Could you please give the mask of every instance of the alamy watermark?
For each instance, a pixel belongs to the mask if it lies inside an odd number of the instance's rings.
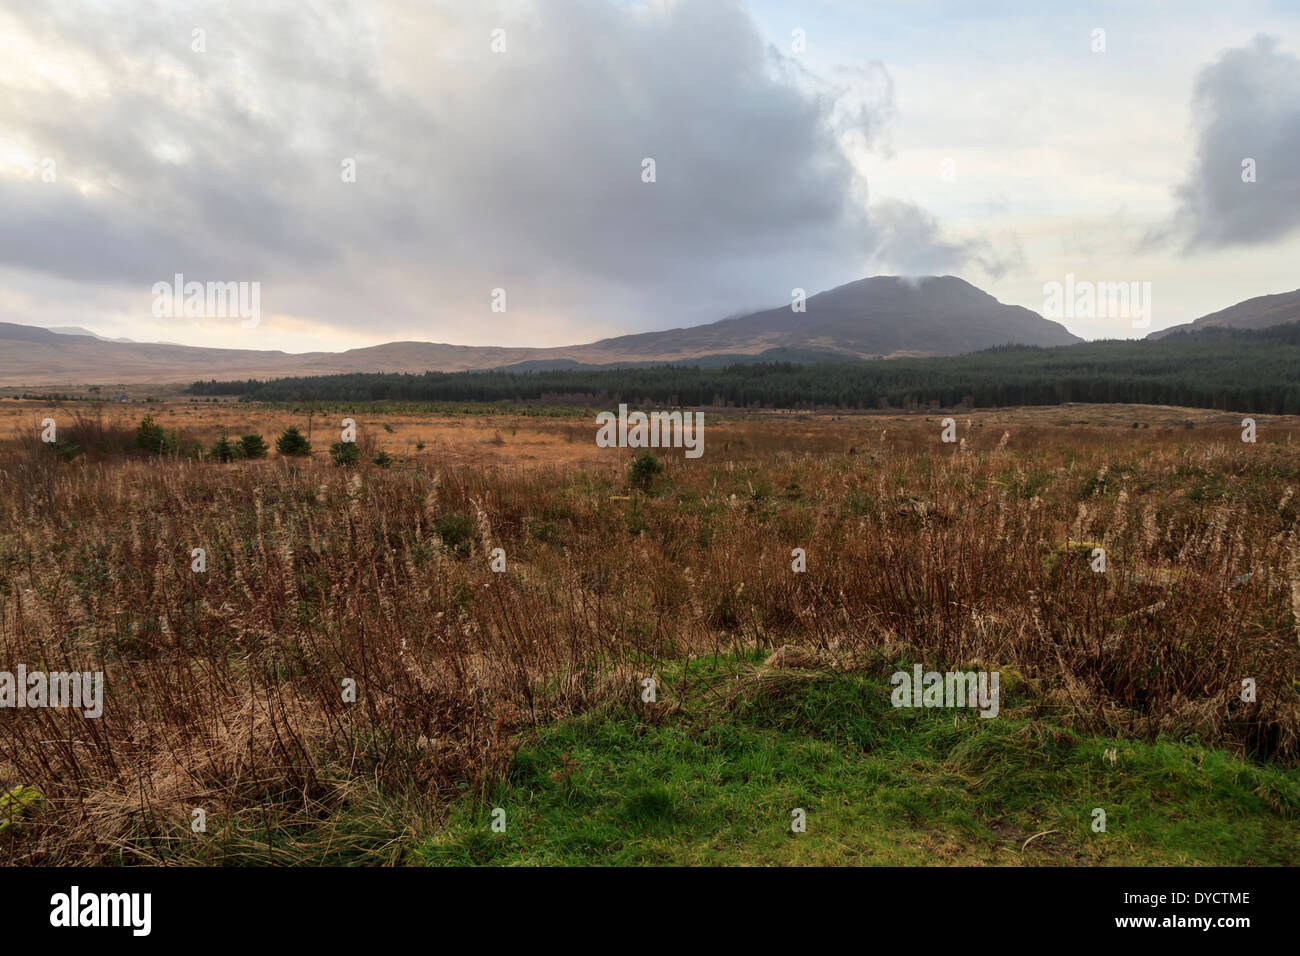
[[[617,416],[611,411],[600,412],[595,418],[601,426],[596,437],[597,447],[660,448],[668,447],[685,448],[685,458],[700,458],[703,453],[703,412],[627,412],[627,404],[619,404]]]
[[[1000,707],[999,681],[1001,672],[923,672],[921,664],[916,664],[912,673],[897,670],[889,680],[895,687],[891,695],[891,702],[894,707],[978,707],[982,718],[997,717]]]
[[[1109,282],[1077,281],[1073,273],[1068,273],[1064,282],[1050,281],[1043,285],[1044,304],[1043,316],[1050,319],[1132,318],[1134,328],[1149,328],[1152,317],[1152,283],[1133,281]]]
[[[151,290],[154,296],[152,314],[159,318],[221,318],[240,317],[242,328],[256,328],[260,323],[260,281],[207,282],[185,281],[182,273],[176,273],[172,283],[161,281],[154,283]]]
[[[50,897],[51,910],[49,921],[51,926],[58,928],[97,927],[129,927],[135,937],[149,936],[151,929],[151,892],[115,893],[81,892],[79,885],[72,885],[68,893],[57,893]]]
[[[16,673],[8,671],[0,671],[0,708],[68,708],[81,709],[84,717],[97,718],[103,714],[103,672],[58,672],[28,671],[25,665],[20,664]]]

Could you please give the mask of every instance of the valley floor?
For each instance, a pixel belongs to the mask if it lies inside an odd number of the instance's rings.
[[[102,715],[46,707],[0,712],[0,857],[5,863],[475,865],[1297,865],[1300,848],[1300,419],[1259,416],[1253,444],[1236,416],[1169,408],[1094,406],[954,412],[956,443],[940,440],[942,413],[844,414],[737,412],[707,417],[704,458],[596,446],[590,410],[131,403],[90,418],[83,406],[0,401],[0,666],[103,672]],[[891,676],[914,667],[1001,674],[1000,711],[893,707]],[[211,452],[219,436],[264,435],[270,456],[225,462]],[[329,449],[345,416],[356,419],[358,457],[337,465]],[[273,450],[288,425],[313,434],[306,455]],[[136,444],[145,415],[175,449],[161,454]],[[41,417],[58,421],[60,444],[38,440]]]

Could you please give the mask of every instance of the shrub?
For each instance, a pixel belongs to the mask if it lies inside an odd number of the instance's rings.
[[[114,422],[104,422],[101,408],[96,408],[90,413],[75,409],[71,414],[72,420],[68,427],[60,428],[59,441],[54,449],[64,461],[82,454],[91,459],[118,458],[129,454],[135,447],[134,429],[127,425]]]
[[[385,468],[389,467],[393,461],[392,457],[386,452],[381,450],[372,460],[374,464],[380,467]]]
[[[202,450],[202,445],[196,440],[183,434],[178,430],[174,429],[166,433],[159,451],[164,454],[182,457],[195,458],[200,457]]]
[[[359,446],[354,442],[336,441],[330,445],[329,453],[335,464],[342,467],[349,467],[360,461],[361,453]]]
[[[650,451],[645,451],[633,461],[630,467],[630,480],[633,485],[648,491],[653,483],[655,478],[665,470],[662,464]]]
[[[84,453],[80,445],[65,440],[61,440],[50,446],[62,461],[70,461]]]
[[[301,457],[310,456],[311,444],[300,432],[296,426],[288,426],[276,441],[276,448],[279,454],[283,456]]]
[[[144,418],[136,431],[136,443],[139,448],[157,454],[176,455],[186,457],[198,457],[203,447],[197,441],[183,434],[178,430],[165,431],[150,415]]]
[[[166,438],[163,428],[155,423],[151,415],[147,415],[136,430],[136,443],[138,447],[154,453],[162,453]]]
[[[434,528],[443,541],[444,546],[450,550],[468,555],[475,528],[474,522],[468,515],[458,512],[452,512],[434,522]]]
[[[214,459],[223,463],[235,460],[243,456],[243,447],[238,441],[232,442],[223,434],[212,447],[211,454]]]
[[[243,456],[250,459],[266,458],[269,449],[261,434],[252,433],[244,435],[239,440],[239,445],[242,450]]]

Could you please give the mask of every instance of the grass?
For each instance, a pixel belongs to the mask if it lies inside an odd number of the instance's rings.
[[[435,865],[872,865],[1006,864],[1245,865],[1294,863],[1300,783],[1294,775],[1188,742],[1119,740],[1078,734],[1058,723],[1030,719],[1027,705],[991,720],[949,710],[897,711],[888,706],[889,685],[882,676],[822,674],[787,675],[772,687],[756,682],[723,714],[712,708],[682,709],[658,724],[635,710],[594,713],[541,730],[519,751],[505,780],[483,802],[468,798],[456,803],[442,832],[414,850],[412,861]],[[806,810],[806,832],[791,832],[792,809]],[[1092,832],[1092,810],[1106,810],[1106,833]],[[506,810],[506,832],[493,832],[491,811]],[[1118,752],[1113,764],[1104,757],[1110,747]]]
[[[0,832],[0,860],[13,863],[386,862],[471,854],[486,789],[504,780],[512,825],[481,853],[533,834],[510,861],[558,851],[547,842],[584,833],[588,853],[726,862],[894,853],[897,859],[999,860],[1034,836],[1023,858],[1063,863],[1161,859],[1282,861],[1295,840],[1254,837],[1291,811],[1300,740],[1300,421],[1262,419],[1260,443],[1247,446],[1224,416],[1167,409],[1088,408],[1088,426],[1070,409],[961,413],[958,447],[939,443],[938,417],[759,414],[711,419],[705,460],[660,449],[661,471],[647,490],[633,483],[634,450],[597,448],[593,420],[390,416],[393,433],[358,413],[359,463],[341,470],[324,453],[341,419],[253,407],[151,404],[160,426],[209,446],[219,436],[312,429],[316,455],[231,462],[139,453],[133,419],[49,412],[82,452],[70,460],[39,440],[39,411],[0,450],[0,669],[103,671],[103,717],[47,707],[0,713],[0,787],[34,795]],[[878,692],[891,667],[907,662],[1003,672],[1009,707],[996,720],[895,712]],[[654,674],[665,689],[656,710],[629,709],[635,677]],[[839,677],[765,662],[784,644]],[[1094,573],[1074,541],[1106,549],[1106,573]],[[809,833],[787,837],[789,811],[808,809]],[[558,834],[547,814],[573,813],[579,799],[591,803]],[[1105,838],[1087,829],[1095,805],[1110,814]],[[1115,768],[1099,762],[1101,741],[1121,749]],[[207,811],[207,833],[190,831],[192,809]],[[386,444],[394,461],[385,469],[368,456]],[[192,571],[193,548],[206,550],[206,572]],[[492,571],[495,549],[506,551],[506,571]]]

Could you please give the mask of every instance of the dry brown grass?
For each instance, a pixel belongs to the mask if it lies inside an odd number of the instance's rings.
[[[0,838],[12,861],[75,861],[188,859],[188,807],[204,806],[214,819],[254,809],[289,820],[317,817],[369,790],[410,794],[411,816],[384,825],[415,826],[435,816],[443,800],[503,769],[516,730],[635,693],[636,679],[686,655],[782,646],[781,661],[843,662],[871,656],[1012,670],[1037,691],[1037,705],[1084,729],[1140,736],[1197,734],[1207,743],[1290,764],[1300,755],[1298,544],[1300,429],[1294,420],[1262,419],[1260,444],[1243,445],[1233,418],[1200,412],[1077,408],[956,415],[964,447],[939,444],[939,416],[762,415],[709,421],[703,460],[670,455],[658,490],[648,496],[627,487],[628,451],[594,447],[594,420],[357,414],[364,433],[399,459],[392,468],[335,469],[323,454],[337,424],[314,420],[315,458],[234,463],[90,454],[67,463],[23,435],[0,448],[0,556],[5,582],[0,629],[0,669],[104,670],[109,689],[102,719],[51,709],[0,712],[0,782],[37,787],[50,809]],[[149,409],[165,427],[185,428],[203,440],[258,429],[270,440],[291,420],[284,411],[175,405]],[[1095,575],[1070,541],[1104,543],[1110,570]],[[793,547],[807,549],[808,573],[791,573]],[[207,573],[189,570],[193,547],[207,549]],[[493,574],[487,555],[504,547],[509,570]],[[1257,703],[1240,701],[1242,678],[1257,680]],[[342,701],[343,679],[357,680],[359,701]]]

